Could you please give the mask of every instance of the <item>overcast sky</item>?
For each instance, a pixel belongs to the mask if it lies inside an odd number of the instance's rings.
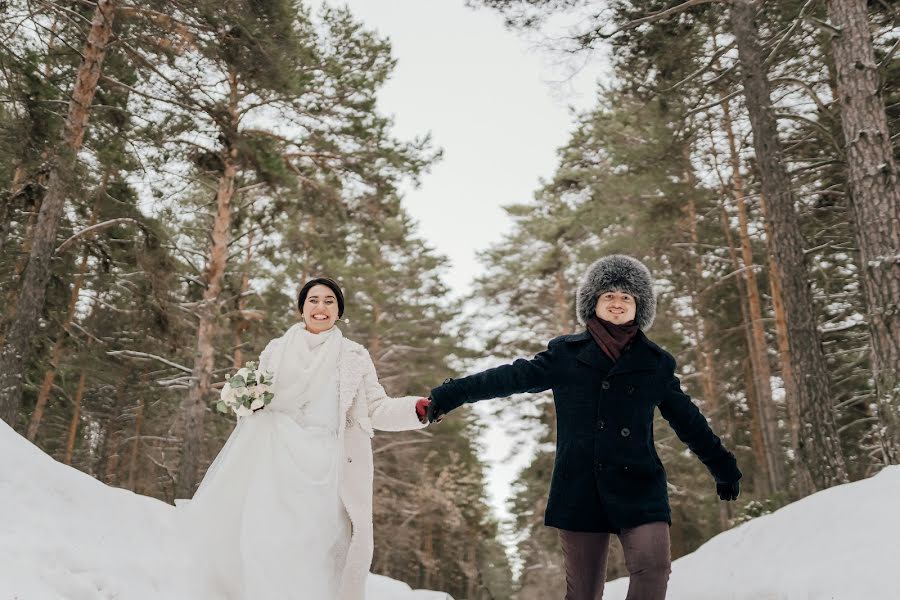
[[[396,134],[403,139],[431,132],[436,145],[444,149],[444,157],[423,180],[421,187],[406,193],[405,206],[420,225],[420,234],[452,263],[446,281],[456,293],[466,292],[479,269],[474,254],[499,239],[509,225],[501,206],[531,199],[541,177],[552,177],[556,164],[556,149],[566,142],[573,121],[568,106],[590,107],[594,93],[592,69],[585,69],[568,84],[553,83],[566,79],[566,69],[553,65],[549,53],[530,49],[533,44],[503,27],[501,16],[492,10],[466,8],[464,0],[351,0],[345,3],[361,21],[390,38],[399,66],[379,97],[382,112],[395,116]]]
[[[431,132],[435,143],[444,150],[444,157],[423,180],[421,186],[405,194],[405,206],[418,223],[421,236],[452,262],[445,281],[456,295],[466,294],[480,269],[475,254],[498,240],[511,225],[501,207],[531,199],[542,178],[551,177],[557,165],[556,149],[567,141],[574,120],[570,107],[583,109],[593,105],[596,78],[603,72],[603,64],[583,65],[576,77],[570,77],[574,64],[560,64],[559,59],[534,48],[534,43],[504,28],[501,17],[492,10],[466,8],[464,0],[351,0],[345,4],[367,25],[390,38],[399,65],[380,96],[381,111],[395,116],[395,134],[405,139]],[[485,451],[481,457],[490,465],[488,494],[499,517],[507,518],[506,502],[510,494],[510,483],[531,458],[526,451],[511,456],[512,440],[506,435],[503,424],[493,419],[483,441]]]

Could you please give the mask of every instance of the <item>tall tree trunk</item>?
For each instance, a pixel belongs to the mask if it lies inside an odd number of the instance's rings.
[[[133,492],[136,492],[136,479],[138,467],[139,451],[140,447],[146,402],[141,396],[135,418],[133,437],[129,461],[127,488]],[[142,377],[142,382],[147,380]]]
[[[0,252],[2,252],[10,226],[9,214],[12,202],[24,187],[27,173],[27,160],[23,157],[20,162],[16,165],[11,183],[9,196],[0,206]],[[43,66],[44,81],[49,81],[53,72],[53,56],[57,41],[60,18],[55,12],[47,40],[46,57]],[[50,148],[45,147],[40,155],[43,162],[48,158]],[[38,179],[39,187],[45,187],[45,181]],[[34,144],[36,140],[30,140],[26,143]],[[16,277],[22,272],[17,270]],[[7,313],[12,312],[7,309]]]
[[[132,372],[128,371],[119,381],[116,389],[115,402],[110,415],[106,421],[106,433],[101,454],[101,466],[98,470],[99,479],[108,485],[118,485],[118,471],[121,445],[122,441],[122,432],[119,422],[125,402],[125,394],[127,387],[127,382],[131,380]]]
[[[23,224],[23,237],[20,251],[14,267],[11,280],[19,280],[29,264],[29,258],[33,245],[36,224],[39,212],[35,211],[30,214],[28,218]],[[2,318],[4,326],[12,324],[16,318],[16,310],[21,291],[19,287],[12,285],[5,295]],[[5,344],[6,337],[3,337],[1,341]]]
[[[900,254],[900,180],[894,158],[884,103],[879,93],[879,83],[865,0],[828,0],[828,18],[838,32],[832,40],[838,97],[841,107],[841,119],[846,148],[850,202],[855,222],[856,241],[859,248],[862,279],[868,307],[867,319],[871,341],[871,359],[876,387],[884,463],[897,464],[900,460]]]
[[[243,357],[243,348],[246,343],[245,337],[246,333],[249,328],[249,323],[244,313],[247,304],[246,299],[246,295],[249,290],[250,271],[252,263],[253,253],[253,243],[254,237],[252,232],[248,237],[248,249],[244,264],[239,291],[236,303],[237,315],[235,319],[234,336],[234,344],[233,367],[236,370],[241,368],[244,362]]]
[[[176,429],[182,441],[181,453],[175,487],[176,498],[190,498],[198,482],[200,460],[202,456],[204,433],[204,424],[214,362],[214,346],[218,329],[219,299],[223,286],[227,262],[232,220],[232,202],[235,190],[238,151],[233,139],[227,139],[221,155],[223,169],[219,179],[216,197],[216,212],[213,225],[210,253],[204,275],[205,289],[200,307],[196,350],[190,388],[187,397],[182,403]],[[237,74],[233,69],[230,73],[229,131],[236,131],[238,122],[237,109]]]
[[[176,497],[188,498],[192,495],[197,482],[203,443],[204,423],[214,362],[214,345],[216,337],[219,308],[218,303],[224,281],[231,222],[231,202],[233,198],[236,172],[236,150],[230,149],[224,152],[224,169],[219,181],[217,195],[217,210],[212,235],[212,243],[205,275],[206,287],[200,309],[196,351],[189,392],[180,409],[181,415],[179,431],[182,441],[182,446],[176,485]]]
[[[71,465],[76,441],[78,428],[80,424],[82,400],[85,386],[86,375],[83,371],[80,376],[79,381],[73,403],[73,410],[68,431],[66,448],[63,460],[63,464]]]
[[[778,434],[776,408],[773,399],[771,385],[771,372],[767,350],[767,345],[763,321],[762,306],[749,231],[749,218],[740,161],[728,101],[723,99],[722,105],[725,131],[728,142],[732,177],[732,192],[738,213],[743,275],[747,296],[748,322],[750,333],[750,361],[765,443],[770,487],[774,492],[785,488],[784,459]]]
[[[30,419],[26,434],[28,440],[34,442],[46,408],[58,368],[62,359],[62,354],[68,334],[68,330],[74,317],[88,263],[88,250],[85,248],[76,274],[74,278],[66,315],[61,325],[51,353],[51,360],[43,379],[34,410]],[[95,225],[98,219],[99,207],[99,200],[94,205],[89,222],[89,226]],[[105,176],[100,188],[101,194],[105,193],[108,176]]]
[[[468,553],[467,557],[467,561],[470,566],[471,571],[466,574],[467,588],[467,598],[475,598],[477,593],[478,583],[477,549],[475,542],[476,537],[471,537],[467,549]]]
[[[554,274],[554,304],[556,316],[555,322],[560,324],[560,328],[555,335],[564,335],[574,331],[577,326],[576,318],[570,304],[571,295],[566,281],[565,266],[561,260]]]
[[[770,495],[773,489],[769,468],[769,464],[759,412],[759,396],[756,378],[751,365],[749,373],[744,368],[744,374],[747,390],[747,401],[750,417],[750,432],[751,448],[753,452],[757,468],[754,475],[754,491],[760,495],[766,497]],[[746,280],[738,277],[737,282],[742,320],[748,348],[752,348],[754,343],[750,322],[750,315],[747,303]],[[741,264],[734,246],[727,210],[724,203],[721,207],[721,220],[734,270],[740,269]],[[720,503],[720,507],[727,507],[729,503]],[[723,525],[723,529],[728,525],[726,520]],[[720,520],[724,512],[720,510]]]
[[[766,217],[772,231],[768,239],[770,251],[782,274],[783,298],[788,319],[788,338],[795,390],[803,422],[800,441],[801,457],[809,467],[815,486],[820,489],[847,481],[847,472],[834,417],[829,377],[817,324],[801,232],[794,206],[795,200],[777,132],[777,124],[772,110],[770,90],[765,69],[765,55],[759,43],[757,26],[754,21],[756,6],[751,0],[732,0],[730,18],[737,46],[745,99],[753,131],[754,146],[764,194],[768,202]]]
[[[692,307],[694,314],[693,323],[694,335],[697,341],[698,362],[701,369],[701,381],[704,397],[704,402],[718,422],[720,409],[714,365],[713,350],[710,343],[711,331],[708,321],[703,316],[705,311],[701,289],[703,282],[703,268],[697,248],[700,242],[697,221],[696,205],[692,197],[689,197],[685,205],[686,222],[692,245],[691,256],[693,275],[690,294]],[[686,178],[691,189],[695,189],[696,181],[690,166],[686,171]]]
[[[789,427],[790,441],[793,454],[794,477],[791,484],[798,497],[804,497],[814,492],[815,488],[810,467],[803,459],[804,455],[801,449],[801,432],[803,428],[800,410],[800,403],[797,395],[798,385],[794,379],[790,347],[788,341],[788,327],[782,289],[783,276],[773,256],[769,254],[767,258],[767,264],[769,272],[770,290],[775,321],[777,345],[781,369],[780,375],[784,385]],[[760,195],[760,207],[765,213],[765,197]],[[771,235],[767,222],[766,224],[767,237]]]
[[[383,366],[381,360],[383,354],[382,343],[382,337],[380,334],[380,323],[382,319],[382,313],[378,303],[373,302],[372,307],[372,323],[370,332],[367,338],[367,348],[372,358],[378,373],[383,373]]]
[[[63,143],[51,163],[46,190],[35,227],[34,240],[20,287],[16,318],[12,321],[0,355],[0,418],[13,425],[20,407],[24,372],[32,340],[37,331],[44,306],[47,283],[50,275],[50,262],[55,246],[57,229],[64,210],[67,183],[83,141],[89,118],[89,112],[96,90],[112,29],[116,0],[98,0],[87,41],[83,51],[83,58],[78,70],[65,124]]]
[[[24,182],[26,171],[24,164],[20,162],[14,169],[13,176],[8,195],[0,200],[0,253],[5,246],[8,233],[11,227],[11,220],[10,215],[12,205]]]

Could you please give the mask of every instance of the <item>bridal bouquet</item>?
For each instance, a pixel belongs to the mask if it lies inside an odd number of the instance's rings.
[[[226,376],[225,383],[221,391],[220,399],[217,403],[217,409],[224,414],[230,409],[239,417],[247,416],[269,404],[275,395],[270,391],[273,378],[271,373],[262,371],[257,367],[257,363],[250,361],[230,377]]]

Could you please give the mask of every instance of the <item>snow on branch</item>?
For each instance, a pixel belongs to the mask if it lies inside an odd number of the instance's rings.
[[[719,3],[724,0],[687,0],[687,1],[672,7],[647,14],[643,17],[629,21],[610,33],[606,34],[600,32],[599,29],[592,33],[597,37],[603,39],[608,39],[627,31],[634,29],[643,24],[652,22],[666,18],[680,13],[690,8],[704,4]]]
[[[192,373],[192,369],[169,360],[154,354],[131,350],[120,350],[116,351],[108,351],[107,354],[114,356],[120,356],[128,358],[145,359],[155,360],[164,364],[180,370],[187,373]]]
[[[108,228],[125,223],[133,223],[146,232],[144,225],[135,219],[129,218],[118,218],[93,225],[79,231],[66,240],[55,250],[55,254],[59,255],[80,239],[87,236],[92,236]]]

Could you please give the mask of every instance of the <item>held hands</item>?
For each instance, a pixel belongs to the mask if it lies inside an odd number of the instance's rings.
[[[422,398],[417,401],[415,408],[417,416],[420,422],[424,424],[438,422],[443,419],[444,414],[437,406],[430,397],[428,398]]]
[[[429,423],[439,422],[443,419],[445,414],[435,402],[429,398],[429,403],[427,411],[426,417]]]
[[[723,483],[717,483],[715,488],[720,499],[724,501],[733,501],[737,499],[740,493],[740,481],[733,481],[735,482]]]
[[[424,424],[429,422],[427,419],[427,414],[428,408],[431,403],[431,400],[427,398],[420,398],[416,403],[415,407],[415,411],[418,418],[420,422]]]

